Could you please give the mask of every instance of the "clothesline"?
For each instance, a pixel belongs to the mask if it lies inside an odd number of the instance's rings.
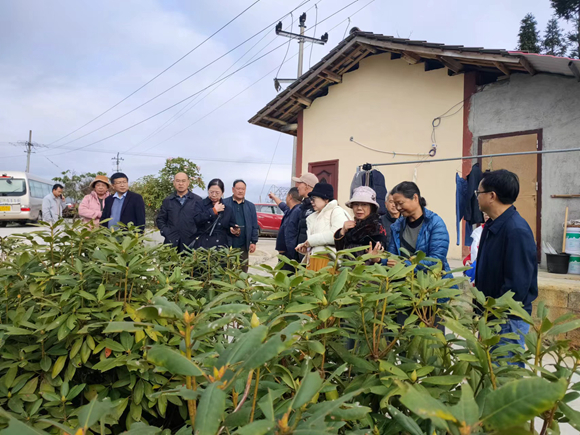
[[[370,163],[372,167],[379,166],[402,165],[408,164],[429,163],[433,163],[451,161],[474,159],[494,157],[502,157],[524,155],[531,155],[546,154],[557,153],[576,152],[580,151],[580,148],[571,148],[567,149],[545,150],[536,151],[520,152],[508,153],[486,154],[471,156],[467,156],[426,160],[418,160],[397,162],[381,163]]]
[[[354,137],[350,137],[350,141],[362,147],[376,152],[393,155],[394,158],[398,155],[403,156],[427,157],[431,157],[435,156],[436,152],[436,145],[433,143],[432,148],[429,153],[406,153],[391,151],[387,151],[373,148],[365,145],[354,140]]]

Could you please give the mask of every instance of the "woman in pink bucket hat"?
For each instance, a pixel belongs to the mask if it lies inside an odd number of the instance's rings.
[[[93,228],[98,228],[104,205],[105,198],[107,198],[110,194],[109,190],[111,186],[108,178],[103,175],[97,175],[90,185],[92,191],[84,197],[79,207],[79,215],[85,223],[93,222]]]
[[[334,236],[335,242],[335,246],[338,251],[348,249],[365,246],[370,249],[358,251],[353,254],[356,256],[360,256],[370,252],[377,254],[377,258],[368,261],[371,263],[380,261],[379,255],[383,252],[388,241],[387,233],[382,224],[378,213],[379,205],[376,200],[376,193],[372,188],[365,186],[361,186],[354,190],[351,198],[345,205],[352,209],[354,214],[354,220],[350,220],[344,223],[343,228],[337,231]]]

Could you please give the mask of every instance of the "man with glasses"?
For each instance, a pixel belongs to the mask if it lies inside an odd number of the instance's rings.
[[[116,193],[106,198],[101,220],[101,225],[108,227],[110,229],[117,229],[120,223],[126,225],[131,222],[142,231],[145,229],[145,205],[142,196],[129,190],[129,186],[128,177],[123,173],[115,173],[109,178]]]
[[[156,222],[161,234],[165,238],[164,243],[172,245],[177,248],[178,252],[182,252],[185,246],[189,246],[193,242],[197,229],[194,218],[194,208],[196,203],[203,199],[189,190],[190,182],[189,177],[186,173],[180,172],[174,176],[173,184],[176,191],[164,199],[156,220]]]
[[[514,293],[513,299],[522,303],[524,309],[531,315],[532,303],[538,296],[537,276],[538,272],[536,244],[532,230],[513,205],[519,194],[520,187],[517,175],[507,170],[499,170],[484,173],[476,194],[480,210],[489,216],[482,233],[476,263],[475,286],[487,296],[497,299],[509,291]],[[511,317],[501,327],[501,334],[514,333],[520,336],[518,340],[502,338],[499,344],[517,343],[524,347],[524,337],[529,330],[529,325],[517,317]],[[524,367],[523,363],[517,363],[518,366]],[[512,356],[510,351],[507,356]]]

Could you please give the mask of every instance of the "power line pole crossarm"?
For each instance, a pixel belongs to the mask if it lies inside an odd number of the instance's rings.
[[[284,31],[282,28],[282,22],[278,23],[275,29],[277,35],[286,37],[290,39],[297,39],[299,46],[297,79],[301,77],[303,73],[304,42],[306,41],[318,44],[323,45],[328,41],[328,33],[326,33],[319,39],[305,35],[306,23],[306,13],[303,13],[299,19],[300,34]],[[299,168],[296,167],[297,139],[296,135],[293,142],[292,165],[292,172],[291,176],[299,176],[298,172]],[[274,81],[278,91],[279,82],[295,81],[293,80],[281,79],[275,76]]]

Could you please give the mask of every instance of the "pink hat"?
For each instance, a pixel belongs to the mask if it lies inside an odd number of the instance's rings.
[[[376,192],[372,188],[365,186],[360,186],[354,190],[351,198],[346,204],[347,207],[352,208],[352,203],[366,203],[374,205],[379,209],[379,205],[376,201]]]

